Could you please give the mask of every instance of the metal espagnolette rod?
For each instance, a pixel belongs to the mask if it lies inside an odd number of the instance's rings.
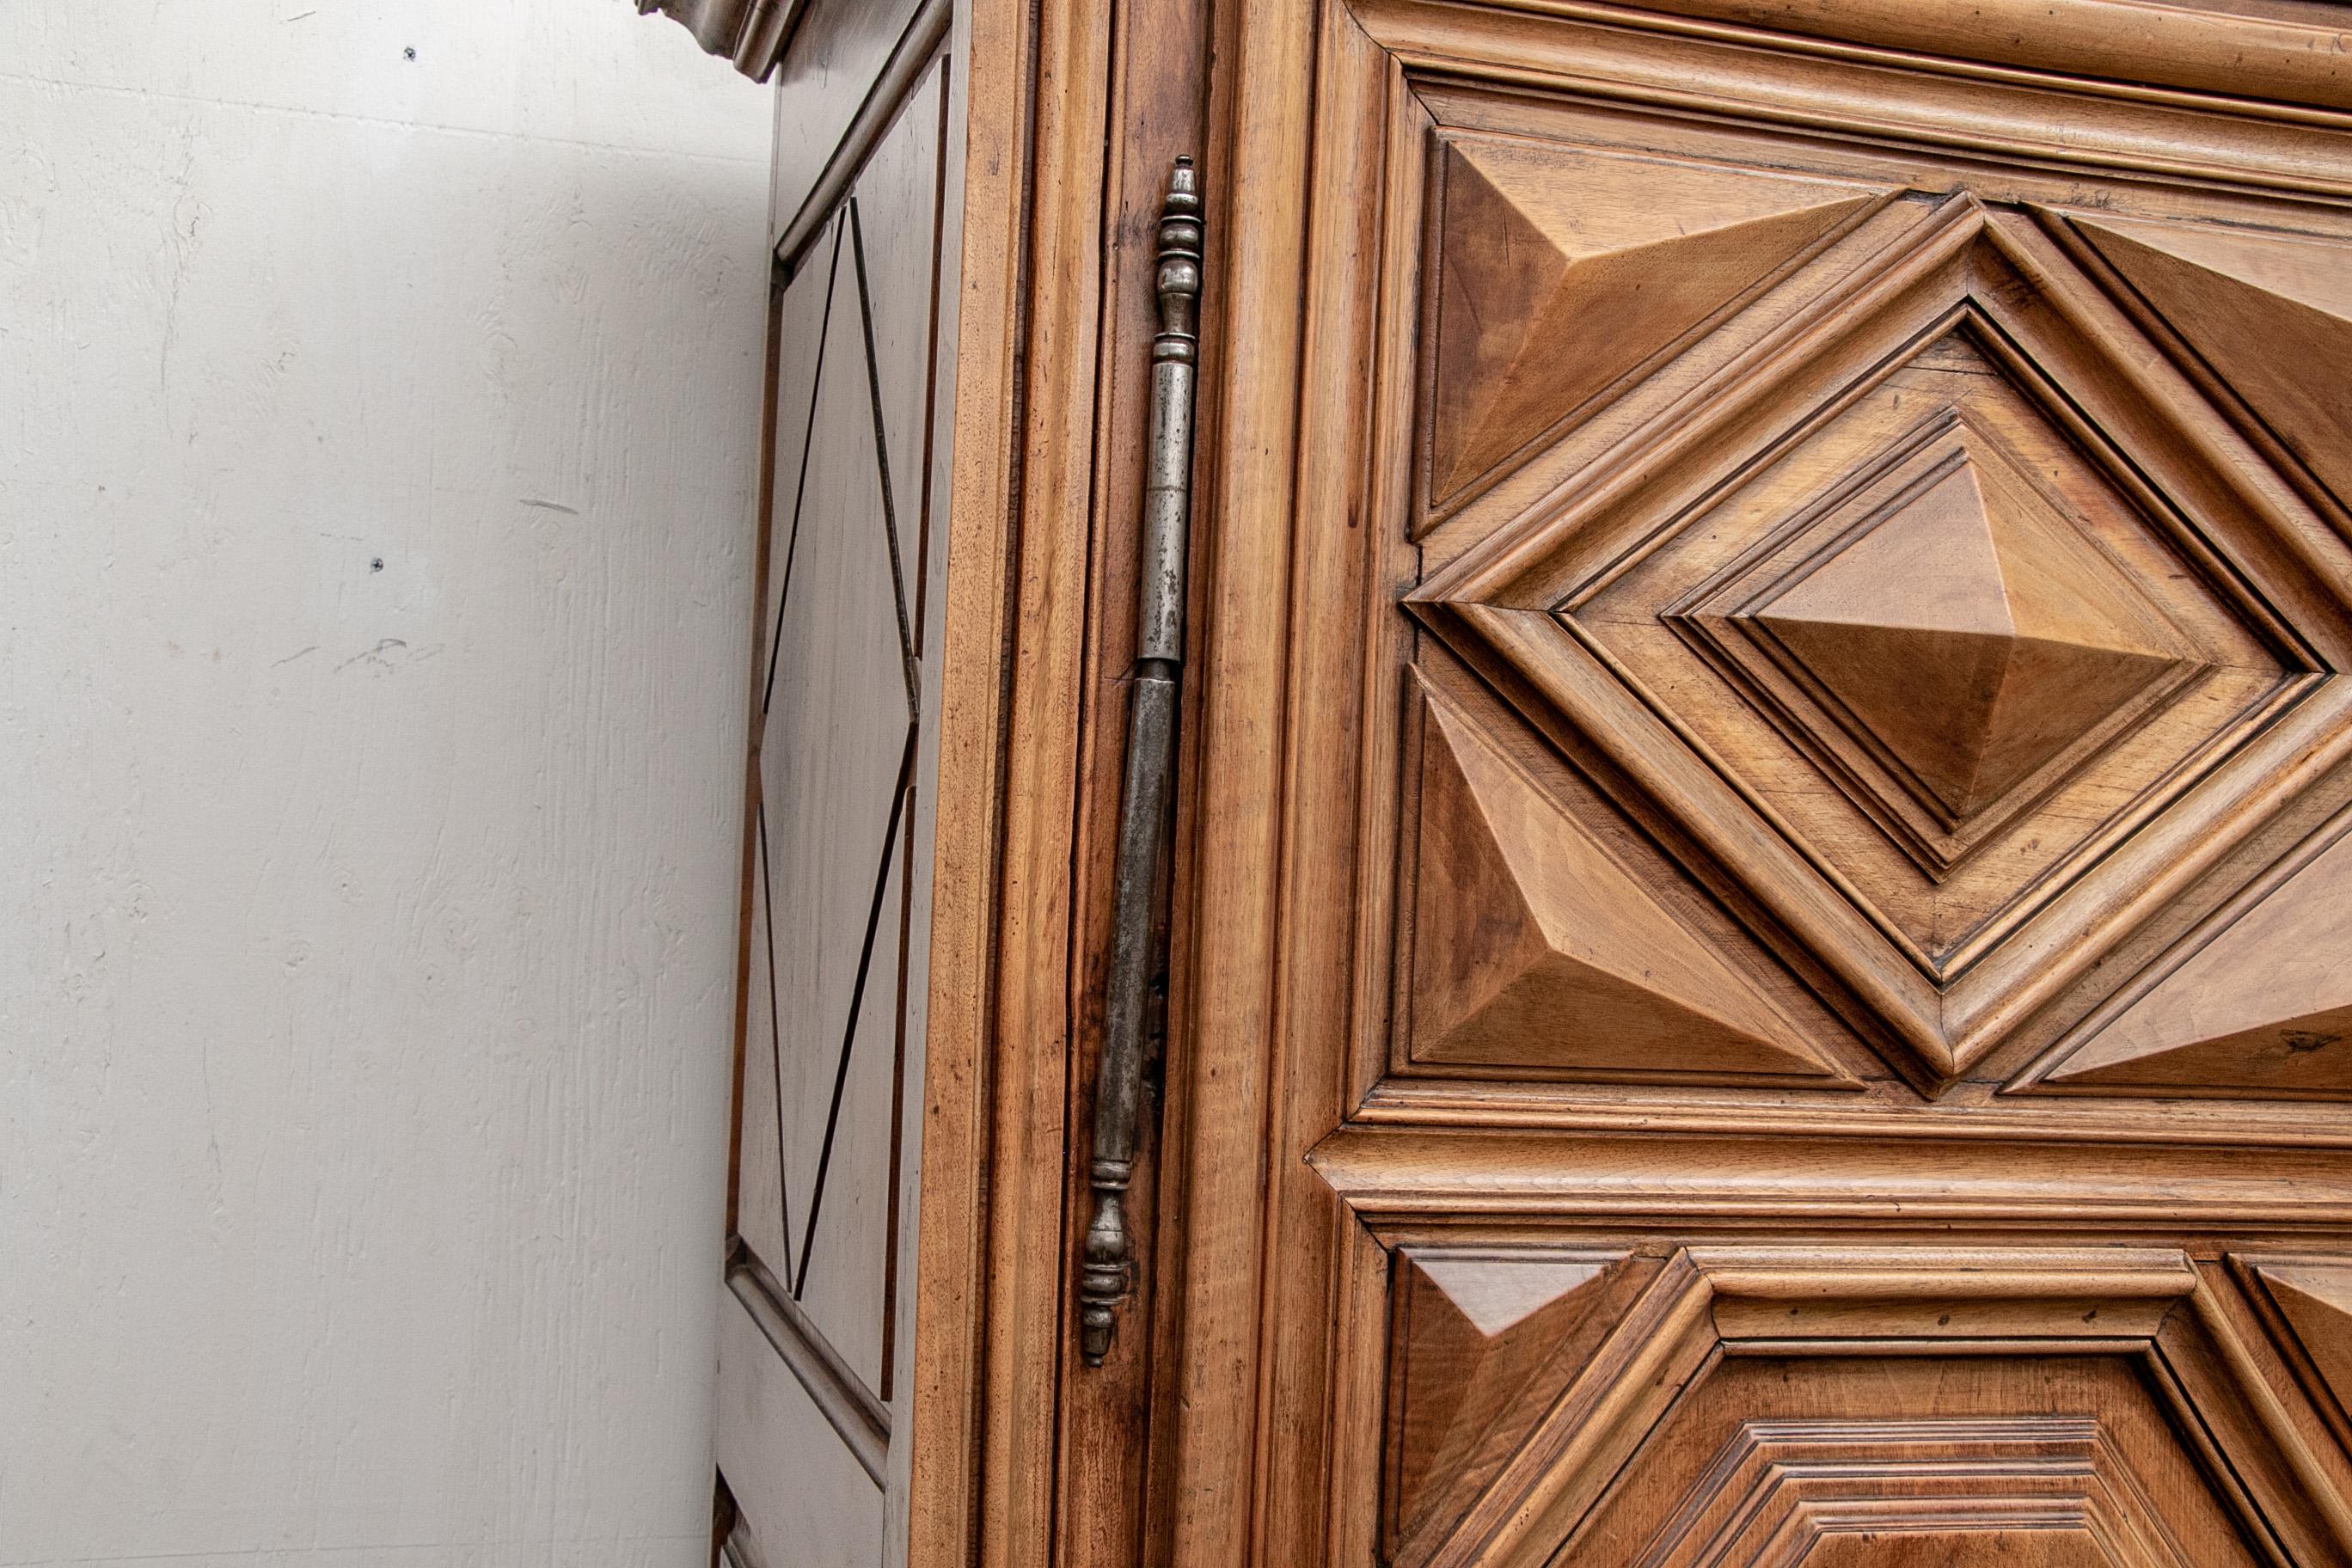
[[[1138,1146],[1145,1064],[1145,1011],[1153,962],[1153,897],[1169,814],[1178,720],[1203,230],[1197,175],[1189,158],[1179,157],[1171,173],[1160,220],[1156,288],[1160,321],[1150,358],[1151,390],[1140,546],[1136,658],[1131,671],[1127,756],[1114,885],[1115,908],[1089,1171],[1092,1203],[1079,1282],[1080,1350],[1087,1365],[1101,1365],[1113,1339],[1118,1308],[1133,1284],[1134,1258],[1126,1201]]]

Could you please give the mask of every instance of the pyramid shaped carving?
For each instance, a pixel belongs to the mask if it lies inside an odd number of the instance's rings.
[[[2246,1267],[2265,1293],[2339,1408],[2352,1411],[2352,1264],[2281,1259],[2248,1263]]]
[[[1996,454],[1966,447],[1811,571],[1748,613],[1920,784],[1950,820],[1959,821],[1996,801],[2154,684],[2194,662],[2175,634],[2134,586]]]
[[[2228,910],[2189,945],[2189,954],[2061,1063],[2051,1081],[2074,1086],[2258,1090],[2342,1097],[2352,1094],[2352,833],[2341,821],[2326,831],[2334,838],[2290,861],[2288,872],[2242,909]]]
[[[1619,381],[1609,410],[1542,459],[1545,497],[1496,490],[1441,528],[1463,532],[1403,597],[1410,613],[1544,734],[1595,768],[1599,788],[1629,788],[1675,858],[1736,894],[1743,936],[1699,926],[1718,955],[1796,1017],[1813,1016],[1749,952],[1831,971],[1894,1067],[1934,1093],[2034,1029],[2053,1062],[2132,999],[2111,989],[2263,870],[2294,809],[2313,820],[2352,799],[2352,684],[2343,679],[2352,531],[2332,529],[2129,321],[2148,314],[2071,226],[1959,194],[1927,208],[1885,205],[1657,374]],[[1685,884],[1652,874],[1648,851],[1590,812],[1584,819],[1677,910]],[[1848,259],[1855,264],[1816,317],[1793,303]],[[1433,1008],[1417,1016],[1432,1037],[1449,1020]],[[2267,352],[2306,352],[2281,332]]]
[[[1591,1354],[1615,1314],[1597,1310],[1632,1293],[1633,1284],[1612,1279],[1612,1255],[1529,1255],[1513,1257],[1414,1249],[1400,1254],[1399,1286],[1403,1311],[1399,1356],[1398,1504],[1400,1519],[1410,1528],[1435,1494],[1450,1494],[1490,1449],[1499,1458],[1540,1416],[1541,1409]]]
[[[1622,1072],[1825,1077],[1832,1072],[1765,997],[1692,933],[1685,920],[1662,906],[1603,845],[1564,812],[1465,717],[1432,703],[1424,743],[1411,1056],[1422,1063]]]
[[[1878,193],[1850,184],[1511,142],[1451,142],[1446,148],[1431,496],[1441,500],[1477,479],[1633,368],[1683,337],[1873,204]]]
[[[1706,1245],[1664,1259],[1643,1293],[1610,1315],[1612,1331],[1465,1510],[1387,1559],[1402,1568],[2214,1568],[2343,1561],[2342,1536],[2331,1504],[2338,1459],[2312,1454],[2306,1429],[2238,1345],[2235,1326],[2210,1307],[2209,1278],[2183,1253],[2160,1249],[2011,1247],[1990,1267],[1984,1252],[1891,1243],[1867,1247],[1814,1241],[1801,1245]]]
[[[2106,218],[2075,223],[2100,252],[2337,497],[2352,500],[2352,277],[2342,245],[2203,226]]]

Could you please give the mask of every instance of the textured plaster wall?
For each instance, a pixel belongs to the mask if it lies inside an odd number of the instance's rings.
[[[623,0],[0,0],[0,1564],[173,1563],[176,1568],[699,1563],[707,1540],[709,1400],[732,969],[749,530],[761,326],[769,98]]]

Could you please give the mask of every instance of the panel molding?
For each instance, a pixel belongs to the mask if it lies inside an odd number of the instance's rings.
[[[803,265],[845,196],[886,136],[945,45],[954,15],[954,0],[920,0],[794,212],[773,216],[782,221],[772,251],[782,276],[789,279]]]
[[[888,1411],[761,1264],[738,1243],[726,1274],[727,1285],[860,1465],[877,1485],[885,1484],[890,1424]]]
[[[2214,1495],[2278,1561],[2326,1562],[2352,1550],[2352,1519],[2330,1490],[2339,1479],[2277,1409],[2275,1398],[2250,1375],[2231,1323],[2189,1258],[2176,1250],[2120,1248],[2022,1249],[1701,1247],[1680,1250],[1626,1315],[1622,1324],[1456,1527],[1423,1561],[1431,1568],[1540,1568],[1575,1536],[1664,1415],[1727,1356],[1984,1355],[2124,1357],[2144,1365],[2149,1384],[2211,1447],[2204,1461]]]
[[[2346,1257],[2254,1253],[2231,1255],[2230,1266],[2315,1407],[2348,1450],[2352,1450],[2352,1259]]]
[[[2105,1236],[2218,1231],[2352,1240],[2352,1163],[2340,1150],[2270,1146],[2259,1159],[2217,1137],[2172,1144],[2093,1143],[2053,1137],[1964,1140],[1916,1132],[1891,1144],[1863,1138],[1716,1130],[1709,1137],[1658,1138],[1639,1128],[1593,1129],[1570,1139],[1495,1120],[1475,1128],[1343,1124],[1312,1144],[1304,1162],[1356,1219],[1389,1241],[1415,1238],[1427,1226],[1499,1225],[1557,1231],[1575,1221],[1681,1229],[1696,1225],[1888,1226],[1949,1224],[2094,1228]]]
[[[2352,110],[2351,29],[2327,26],[2282,7],[2269,14],[2249,5],[2201,10],[2136,0],[1977,0],[1964,16],[1948,16],[1906,0],[1811,0],[1800,6],[1775,0],[1645,0],[1640,6],[1570,0],[1496,0],[1502,8],[1897,66],[1904,69],[1986,79],[2011,78],[2016,71],[2042,73],[2076,92],[2157,101],[2193,93],[2216,94],[2240,113],[2290,118],[2296,103]]]
[[[1912,54],[1895,70],[1787,33],[1676,30],[1643,8],[1545,0],[1509,0],[1488,15],[1467,14],[1439,0],[1349,0],[1350,24],[1392,59],[1432,62],[1486,80],[1741,120],[2051,165],[2190,179],[2219,187],[2341,195],[2352,192],[2352,180],[2330,145],[2344,119],[2240,98],[2226,100],[2132,90],[2123,83],[2053,72],[2021,75],[1965,66],[1942,80],[1929,58]],[[2063,141],[2049,132],[2060,103],[2066,105]]]
[[[1979,1542],[2018,1534],[2085,1537],[2101,1562],[2141,1568],[2197,1568],[2155,1520],[2156,1506],[2133,1479],[2112,1437],[2095,1419],[2056,1417],[1924,1417],[1889,1420],[1751,1420],[1741,1425],[1674,1526],[1677,1542],[1700,1540],[1705,1545],[1675,1559],[1696,1568],[1793,1568],[1839,1537],[1860,1536],[1872,1546],[1922,1534]]]

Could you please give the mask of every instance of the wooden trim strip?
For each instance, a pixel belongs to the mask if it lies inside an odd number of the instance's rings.
[[[1900,1168],[1860,1141],[1775,1136],[1667,1141],[1633,1131],[1565,1139],[1548,1133],[1408,1131],[1355,1126],[1330,1134],[1308,1156],[1309,1163],[1351,1211],[1381,1232],[1433,1221],[1443,1224],[1531,1215],[1633,1224],[1848,1222],[1878,1226],[1960,1222],[2065,1226],[2080,1230],[2214,1225],[2352,1236],[2352,1165],[2338,1150],[2266,1150],[2258,1160],[2233,1147],[2200,1150],[1993,1143],[1914,1144]]]
[[[782,279],[788,282],[891,124],[944,43],[953,14],[953,0],[926,0],[908,26],[801,205],[778,239],[774,253]]]
[[[889,1415],[793,1302],[754,1259],[740,1252],[726,1274],[729,1287],[866,1472],[878,1485],[886,1485]]]
[[[1850,139],[1857,137],[1971,156],[1988,153],[2043,169],[2084,169],[2262,192],[2284,191],[2340,201],[2348,191],[2340,143],[2347,120],[2342,110],[2278,108],[2257,100],[2143,93],[2138,97],[2087,79],[1864,57],[1774,34],[1677,37],[1665,17],[1642,26],[1586,19],[1580,5],[1464,5],[1454,0],[1353,0],[1352,12],[1380,43],[1416,72],[1487,85],[1508,84],[1605,100],[1628,101]]]
[[[730,1531],[721,1544],[720,1554],[724,1568],[768,1568],[754,1543],[747,1527],[739,1521],[736,1526]]]
[[[1170,1096],[1188,1147],[1165,1146],[1163,1221],[1179,1226],[1159,1310],[1172,1313],[1175,1367],[1154,1415],[1154,1460],[1174,1482],[1156,1506],[1152,1562],[1170,1563],[1318,1563],[1323,1554],[1270,1540],[1269,1519],[1279,1514],[1285,1531],[1312,1517],[1322,1488],[1285,1497],[1274,1454],[1283,1442],[1260,1382],[1278,1359],[1265,1348],[1270,1260],[1285,1171],[1275,1166],[1284,1063],[1275,1048],[1285,742],[1289,703],[1297,404],[1304,346],[1310,136],[1318,6],[1226,0],[1212,26],[1218,65],[1212,87],[1210,275],[1221,283],[1205,297],[1201,490],[1195,499],[1198,707],[1187,719],[1198,767],[1187,793],[1198,832],[1174,921],[1190,931],[1185,974],[1171,977],[1190,1012]],[[1281,1258],[1293,1281],[1313,1279],[1318,1259]],[[1344,6],[1319,7],[1329,26],[1352,27]]]
[[[936,829],[914,1330],[898,1451],[907,1463],[908,1568],[1044,1568],[1057,1553],[1055,1426],[1060,1400],[1072,871],[1086,589],[1099,290],[1109,8],[1087,0],[961,0],[949,58],[953,135],[947,209],[958,217],[941,342],[954,344]]]
[[[1500,0],[1507,8],[1585,18],[1647,29],[1755,41],[1762,34],[1776,47],[1853,54],[1853,46],[1934,58],[1903,62],[1922,67],[1984,65],[2089,78],[2127,91],[2165,88],[2338,109],[2352,109],[2352,28],[2313,20],[2317,8],[2242,0],[2198,7],[2138,0],[1976,0],[1963,7],[1906,0],[1642,0],[1639,6],[1589,0]]]

